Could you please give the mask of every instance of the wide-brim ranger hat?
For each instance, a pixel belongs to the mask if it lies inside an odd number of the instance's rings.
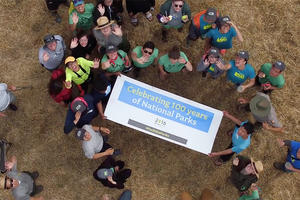
[[[254,169],[255,174],[257,177],[258,179],[259,177],[259,172],[260,174],[263,170],[263,165],[261,161],[254,161],[253,157],[252,159],[251,157],[251,164],[255,170]]]
[[[106,16],[101,16],[103,17],[99,17],[97,20],[97,26],[93,29],[98,30],[102,29],[113,24],[114,23],[113,19],[111,22]]]
[[[206,10],[205,17],[206,20],[215,22],[217,18],[217,10],[213,8],[209,8]]]
[[[250,109],[252,114],[261,117],[266,117],[270,112],[271,108],[271,104],[269,100],[265,97],[260,95],[257,95],[251,99],[250,104]]]
[[[70,62],[74,62],[76,60],[75,57],[71,56],[68,56],[65,60],[65,65],[66,65]]]

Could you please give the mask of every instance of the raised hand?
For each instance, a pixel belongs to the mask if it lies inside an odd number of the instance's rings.
[[[70,48],[73,49],[77,47],[78,45],[78,38],[76,37],[71,40]]]
[[[79,18],[76,12],[75,11],[72,15],[72,20],[74,24],[77,24],[79,19]]]
[[[105,7],[101,4],[99,4],[97,8],[97,9],[101,15],[102,17],[104,15],[105,11]]]
[[[122,33],[121,26],[115,25],[113,31],[112,29],[112,33],[114,33],[116,35],[121,37],[123,34]]]

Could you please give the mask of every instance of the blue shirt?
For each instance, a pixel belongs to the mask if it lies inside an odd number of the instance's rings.
[[[299,169],[300,169],[300,159],[298,158],[297,157],[297,152],[300,148],[300,142],[292,141],[291,142],[290,149],[288,153],[286,161],[291,163],[294,168]]]
[[[228,49],[232,48],[232,38],[236,36],[236,30],[232,27],[231,26],[229,30],[227,33],[223,34],[220,33],[218,29],[210,29],[206,35],[207,38],[211,38],[211,42],[213,47],[215,47],[219,49]]]
[[[249,146],[251,142],[251,137],[249,134],[248,137],[246,140],[242,138],[242,137],[237,134],[240,127],[238,127],[236,126],[232,135],[232,142],[233,144],[232,151],[238,154],[239,153],[241,152]],[[246,123],[249,121],[245,121],[241,123],[241,126]]]
[[[244,70],[240,70],[236,67],[235,62],[236,61],[232,60],[228,63],[232,66],[231,67],[227,72],[227,79],[234,83],[234,84],[239,85],[244,83],[248,78],[251,79],[255,78],[255,71],[253,67],[249,64],[246,64]]]
[[[76,125],[77,128],[81,128],[83,125],[88,124],[98,115],[98,111],[94,103],[94,100],[92,96],[88,94],[83,97],[86,102],[87,102],[88,106],[87,110],[81,114],[81,116],[77,124],[75,125],[73,121],[75,120],[75,114],[72,110],[70,106],[72,105],[70,103],[69,108],[70,109],[68,109],[64,127],[64,133],[67,134],[71,132]]]
[[[207,33],[212,27],[212,24],[214,23],[209,23],[205,21],[204,20],[204,16],[203,14],[200,18],[200,33],[203,35]]]

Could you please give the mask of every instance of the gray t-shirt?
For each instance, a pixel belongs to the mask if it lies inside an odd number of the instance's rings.
[[[7,90],[7,84],[3,83],[0,83],[0,111],[4,111],[7,108],[11,101],[10,96]]]
[[[66,48],[64,41],[62,37],[58,35],[54,35],[54,36],[57,41],[57,45],[55,51],[50,51],[52,50],[48,49],[46,45],[45,45],[39,49],[39,62],[47,69],[51,70],[55,69],[62,63],[64,56],[64,55]],[[43,58],[44,51],[45,52],[49,54],[49,60],[45,62]]]
[[[122,41],[122,37],[116,35],[112,33],[107,37],[105,37],[103,33],[102,34],[101,30],[97,30],[93,29],[93,33],[95,38],[96,38],[98,45],[102,47],[106,47],[109,44],[113,44],[114,46],[118,46]]]
[[[274,127],[281,128],[282,126],[282,125],[278,119],[274,108],[271,104],[271,107],[270,112],[266,117],[262,117],[255,115],[252,113],[255,119],[259,122],[264,123],[262,122],[266,122],[270,125]],[[259,92],[257,92],[257,95],[263,96],[263,97],[267,98],[267,100],[271,103],[271,101],[270,102],[270,97],[267,95],[263,93]]]
[[[177,12],[176,13],[172,6],[171,5],[170,12],[171,17],[172,15],[172,20],[167,23],[167,25],[171,26],[172,27],[176,27],[181,26],[183,25],[182,20],[182,13],[181,11]]]
[[[17,187],[12,189],[12,195],[14,196],[15,200],[30,200],[30,195],[33,191],[33,187],[34,181],[28,174],[22,172],[20,173],[17,172],[17,168],[16,163],[11,170],[7,174],[8,177],[19,181],[19,185]]]
[[[213,78],[216,78],[220,76],[225,71],[221,69],[215,64],[211,64],[207,66],[204,65],[204,61],[203,57],[199,63],[198,63],[197,67],[197,71],[204,72],[202,71],[206,71],[210,73]],[[225,65],[225,61],[221,58],[217,59],[224,65]]]
[[[91,134],[91,139],[88,141],[84,141],[82,142],[82,146],[84,153],[87,158],[92,159],[95,154],[100,152],[103,146],[103,138],[101,134],[102,133],[96,132],[94,131],[91,125],[84,125],[83,128],[84,129]]]

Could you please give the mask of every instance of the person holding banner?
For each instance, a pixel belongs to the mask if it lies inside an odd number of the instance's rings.
[[[161,80],[165,80],[170,73],[174,73],[182,71],[185,72],[190,72],[193,70],[193,66],[192,65],[189,61],[186,55],[181,51],[180,50],[178,46],[173,46],[168,53],[160,57],[158,62],[159,72],[159,76]]]
[[[134,69],[134,74],[136,78],[139,76],[140,72],[140,70],[147,67],[156,62],[158,55],[159,52],[152,41],[148,41],[142,46],[138,46],[133,50],[131,54],[131,58],[133,63]]]
[[[251,136],[254,131],[254,125],[246,121],[243,122],[231,115],[226,111],[223,111],[224,116],[232,120],[236,125],[233,132],[231,133],[227,133],[232,137],[232,141],[226,150],[221,151],[217,152],[213,152],[208,154],[209,157],[214,157],[219,156],[219,157],[216,161],[215,159],[215,164],[218,166],[222,165],[225,162],[229,161],[234,154],[236,153],[238,154],[244,150],[250,145],[251,141]]]

